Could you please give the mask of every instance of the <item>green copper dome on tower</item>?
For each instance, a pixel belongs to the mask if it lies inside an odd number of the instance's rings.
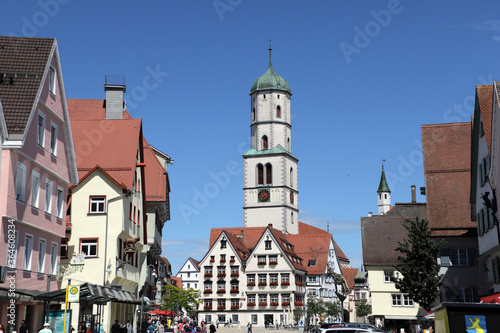
[[[391,192],[388,186],[385,175],[384,167],[382,164],[382,172],[379,186],[377,192],[377,193],[384,192]]]
[[[271,60],[271,52],[272,48],[269,48],[269,65],[267,70],[265,73],[255,80],[251,87],[250,95],[251,94],[257,91],[268,90],[278,90],[285,91],[291,94],[291,89],[289,85],[285,79],[274,71]]]

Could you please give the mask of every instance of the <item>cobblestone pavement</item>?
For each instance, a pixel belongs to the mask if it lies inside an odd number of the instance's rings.
[[[246,324],[244,325],[240,325],[238,328],[238,325],[232,325],[232,327],[224,327],[223,325],[219,325],[219,327],[216,332],[217,333],[248,333],[247,329]],[[252,329],[252,333],[274,333],[272,332],[280,333],[284,333],[288,332],[293,333],[299,333],[298,329],[282,329],[284,328],[278,329],[267,329],[263,327],[257,327],[253,326]]]

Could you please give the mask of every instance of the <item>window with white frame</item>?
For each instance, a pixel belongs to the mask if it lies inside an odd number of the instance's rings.
[[[19,232],[20,231],[16,230],[14,236],[14,241],[15,242],[11,243],[10,238],[7,244],[7,254],[8,252],[7,259],[7,266],[8,268],[15,269],[17,265],[17,255],[19,246]]]
[[[267,294],[261,294],[257,295],[259,296],[259,303],[263,303],[267,302]]]
[[[207,324],[211,324],[212,322],[212,315],[208,314],[206,315],[205,316],[205,320]],[[211,304],[210,302],[210,306],[212,306]]]
[[[212,271],[212,266],[205,266],[205,274],[210,274],[214,271]]]
[[[58,244],[54,242],[52,242],[51,247],[50,267],[50,274],[55,275],[57,274],[57,262],[58,248]]]
[[[239,323],[239,315],[237,314],[232,314],[232,323]],[[238,306],[239,304],[238,305],[238,300],[235,300],[233,298],[232,302],[232,306]],[[234,302],[236,301],[236,303]]]
[[[105,203],[106,199],[105,196],[90,196],[89,212],[90,214],[105,213]]]
[[[316,260],[309,260],[309,262],[308,266],[311,267],[316,267]]]
[[[288,302],[289,304],[290,300],[290,294],[282,294],[282,302],[286,303]]]
[[[251,314],[251,324],[253,325],[257,325],[258,323],[258,315],[256,314]]]
[[[225,283],[224,281],[221,281],[217,282],[217,290],[225,290]]]
[[[212,282],[205,282],[204,285],[204,290],[212,290]]]
[[[450,261],[453,266],[467,266],[468,264],[467,249],[450,249]]]
[[[24,202],[25,200],[26,177],[26,167],[24,164],[17,162],[16,183],[16,200]]]
[[[259,283],[260,284],[265,284],[267,281],[267,275],[265,274],[260,274],[258,275]]]
[[[218,307],[225,308],[226,304],[226,300],[224,299],[218,299]]]
[[[58,186],[57,191],[57,198],[56,196],[57,202],[57,215],[55,215],[59,218],[62,218],[63,216],[63,212],[64,194],[64,190],[63,188]]]
[[[53,156],[57,156],[57,150],[58,132],[58,128],[56,124],[52,122],[51,123],[51,127],[50,148],[50,152]]]
[[[226,269],[225,266],[218,266],[218,274],[224,274],[226,273]]]
[[[279,295],[277,294],[270,294],[270,302],[273,303],[278,303],[279,297]]]
[[[204,302],[204,306],[207,307],[211,307],[212,305],[212,299],[205,299]]]
[[[39,273],[43,273],[44,272],[45,264],[46,241],[47,240],[41,239],[39,239],[38,250],[37,270]]]
[[[308,289],[308,295],[313,296],[317,296],[316,289],[314,288],[310,289]]]
[[[269,259],[270,264],[277,263],[278,259],[278,256],[276,255],[271,255],[270,254]]]
[[[282,273],[281,276],[281,282],[289,283],[290,279],[290,277],[289,273]]]
[[[237,290],[239,289],[239,285],[238,281],[234,280],[236,281],[231,281],[231,289],[233,290]]]
[[[46,118],[44,114],[39,111],[38,115],[37,124],[37,144],[43,148],[45,147],[45,124]]]
[[[258,259],[258,264],[266,264],[266,256],[259,256]]]
[[[97,257],[97,253],[98,239],[96,238],[93,238],[89,239],[80,239],[80,252],[84,254],[85,254],[86,257]]]
[[[384,270],[384,282],[393,282],[395,274],[395,271],[393,270]]]
[[[391,294],[392,304],[392,306],[396,306],[413,307],[414,305],[413,299],[407,294]]]
[[[309,276],[308,279],[309,282],[317,282],[317,277],[315,276]]]
[[[52,206],[52,202],[53,182],[47,179],[46,178],[45,187],[45,212],[50,214],[51,212]]]
[[[278,274],[270,274],[270,283],[273,284],[278,284]]]
[[[23,266],[23,270],[31,270],[32,261],[33,243],[33,236],[28,234],[25,235],[24,244],[24,249]]]
[[[255,274],[248,274],[247,277],[247,283],[249,284],[253,283],[254,285],[256,281],[255,280]]]
[[[55,69],[51,66],[49,70],[49,90],[54,96],[56,92],[56,73]]]
[[[246,301],[249,303],[255,303],[256,301],[256,295],[254,294],[248,294],[247,297],[248,300]]]
[[[40,183],[40,174],[34,171],[32,172],[31,193],[31,206],[37,208],[39,207],[39,203]]]

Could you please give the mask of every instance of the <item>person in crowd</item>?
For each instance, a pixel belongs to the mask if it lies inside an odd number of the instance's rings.
[[[40,330],[39,333],[52,333],[52,330],[50,329],[50,325],[47,321],[43,326],[43,329]]]
[[[20,332],[18,333],[30,333],[25,320],[21,320],[20,327],[18,331]]]
[[[118,321],[118,320],[115,319],[115,321],[113,325],[111,327],[111,333],[120,333],[121,326]]]
[[[216,332],[216,328],[214,324],[212,323],[209,328],[210,332],[210,333],[214,333]]]
[[[248,333],[252,333],[252,326],[250,322],[248,322],[247,329],[248,329]]]
[[[126,333],[134,333],[133,327],[130,322],[130,320],[127,320],[127,321],[124,327],[125,327],[126,331]]]

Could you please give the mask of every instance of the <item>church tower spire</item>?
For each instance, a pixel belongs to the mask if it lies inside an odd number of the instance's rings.
[[[291,89],[286,80],[274,71],[272,64],[270,46],[269,51],[269,65],[265,73],[255,80],[251,87],[250,93],[251,101],[251,149],[243,155],[244,161],[244,227],[266,226],[271,223],[276,228],[285,233],[298,234],[298,178],[297,174],[298,160],[291,152]]]
[[[377,192],[378,196],[378,215],[382,215],[386,214],[389,210],[391,206],[390,195],[391,192],[388,186],[386,179],[384,168],[384,164],[382,164],[382,170],[381,177],[379,185]]]

